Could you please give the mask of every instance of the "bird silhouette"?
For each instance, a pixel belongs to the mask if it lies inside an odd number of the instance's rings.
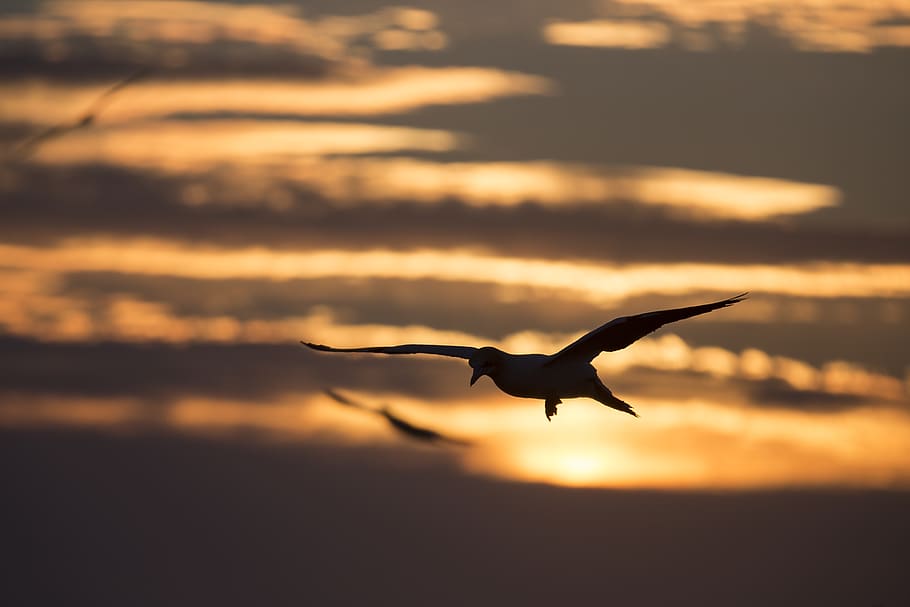
[[[15,145],[9,153],[9,157],[21,160],[33,154],[38,147],[52,139],[60,137],[68,133],[94,124],[98,116],[111,101],[114,95],[128,86],[145,77],[150,73],[152,69],[143,67],[137,70],[105,91],[95,99],[85,112],[72,122],[50,126],[32,135]]]
[[[407,437],[414,440],[431,443],[445,443],[460,446],[470,446],[470,442],[448,436],[434,430],[415,425],[392,413],[387,404],[379,407],[371,407],[341,394],[331,389],[324,389],[326,394],[340,404],[382,416],[395,430]]]
[[[713,303],[644,313],[616,318],[589,332],[554,354],[511,354],[490,346],[480,347],[425,344],[339,348],[302,341],[306,347],[325,352],[361,352],[391,354],[428,354],[467,359],[473,372],[470,382],[471,387],[481,376],[489,376],[500,390],[511,396],[544,400],[546,418],[551,420],[563,398],[588,397],[604,405],[637,417],[636,413],[630,405],[617,397],[603,384],[591,362],[602,352],[618,351],[667,324],[733,305],[745,299],[748,293],[743,294]]]

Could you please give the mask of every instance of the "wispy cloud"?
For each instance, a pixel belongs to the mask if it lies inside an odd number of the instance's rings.
[[[104,399],[71,397],[66,399],[19,394],[6,394],[0,407],[0,425],[9,427],[48,426],[60,426],[119,429],[129,425],[138,425],[147,420],[146,409],[140,399],[130,398],[108,398]]]
[[[541,161],[519,162],[442,162],[409,158],[347,158],[342,155],[417,150],[440,152],[461,149],[470,144],[465,137],[446,131],[372,125],[231,120],[199,120],[191,121],[149,121],[76,133],[45,144],[34,160],[51,166],[99,163],[194,178],[199,194],[190,203],[235,204],[235,196],[216,195],[222,188],[219,179],[233,179],[239,170],[247,183],[243,191],[258,187],[267,189],[279,182],[304,188],[338,204],[413,202],[431,206],[458,200],[473,206],[515,207],[530,202],[555,208],[635,203],[700,220],[764,221],[839,206],[843,194],[833,186],[764,177],[666,167],[630,166],[602,166]],[[206,175],[207,170],[236,167],[219,175]],[[262,204],[268,206],[268,197],[262,196]]]
[[[295,6],[284,4],[238,4],[213,2],[148,0],[126,3],[114,1],[94,0],[90,1],[56,1],[43,3],[37,13],[25,16],[6,16],[0,20],[0,36],[10,39],[33,39],[59,45],[66,38],[87,37],[103,40],[109,44],[137,48],[158,48],[164,51],[171,46],[170,60],[179,62],[182,56],[173,52],[175,45],[210,45],[229,42],[253,44],[259,47],[280,47],[301,54],[336,60],[350,58],[354,44],[378,49],[413,50],[438,50],[446,45],[446,35],[438,29],[438,17],[428,10],[409,7],[389,7],[365,14],[308,18]]]
[[[733,265],[697,263],[614,265],[499,256],[455,250],[423,250],[414,252],[329,250],[307,251],[275,251],[262,248],[233,249],[210,247],[197,247],[177,242],[111,239],[82,239],[51,247],[1,244],[0,255],[16,268],[54,272],[101,271],[208,278],[265,278],[278,279],[330,277],[436,279],[495,283],[504,286],[523,286],[562,289],[593,301],[613,301],[645,293],[680,294],[695,290],[713,290],[720,284],[732,292],[752,290],[769,293],[818,297],[871,296],[905,296],[910,294],[910,266],[902,264],[810,263],[785,267],[755,264]]]
[[[250,166],[272,163],[290,158],[339,154],[349,155],[409,150],[443,152],[458,148],[458,137],[453,133],[437,130],[350,123],[239,120],[204,120],[184,121],[152,120],[84,131],[51,141],[42,146],[37,155],[40,162],[56,165],[90,164],[101,163],[131,167],[137,169],[194,173],[231,164]]]
[[[670,28],[665,24],[657,22],[631,21],[592,20],[592,21],[571,22],[557,21],[544,25],[543,36],[548,43],[556,45],[602,47],[636,49],[662,47],[671,41],[672,34]]]
[[[240,317],[224,309],[192,314],[178,312],[165,302],[145,300],[114,292],[94,298],[58,292],[54,278],[33,273],[6,274],[10,297],[0,304],[0,326],[9,334],[49,341],[88,341],[109,340],[130,342],[187,343],[295,343],[298,338],[341,346],[405,343],[443,343],[475,345],[491,344],[515,352],[554,352],[579,336],[573,332],[545,332],[535,329],[523,329],[498,339],[456,330],[444,330],[412,323],[399,325],[362,322],[354,324],[340,322],[333,313],[322,307],[303,313],[280,316],[250,314]],[[906,397],[906,388],[901,379],[868,370],[857,363],[831,359],[819,366],[752,348],[739,352],[716,346],[694,347],[672,333],[641,340],[631,347],[598,359],[597,367],[613,377],[638,367],[669,372],[693,372],[720,379],[753,382],[778,381],[796,391],[899,400]]]
[[[446,163],[397,158],[312,156],[268,154],[215,166],[202,154],[190,165],[167,161],[169,150],[142,151],[160,162],[159,170],[106,165],[24,163],[0,172],[0,237],[8,243],[45,244],[78,237],[161,238],[224,247],[265,246],[281,250],[318,248],[471,249],[501,256],[610,263],[715,262],[721,250],[726,264],[758,264],[823,262],[902,263],[909,261],[906,226],[839,225],[817,222],[810,216],[799,223],[779,220],[772,212],[835,200],[841,192],[819,185],[774,179],[763,193],[764,179],[710,172],[685,171],[685,182],[692,183],[692,190],[680,189],[675,204],[661,204],[667,182],[651,182],[648,168],[554,163],[568,170],[550,185],[533,192],[528,184],[547,181],[546,162],[541,167],[542,178],[531,175],[533,163],[505,163],[530,177],[528,183],[480,185],[487,168],[502,163]],[[398,131],[377,129],[377,147],[439,143],[452,138],[456,145],[463,143],[461,135],[428,130]],[[743,202],[753,200],[752,220],[730,220],[729,214],[742,214],[733,199],[727,209],[720,203],[726,190],[742,193]],[[434,179],[415,189],[403,169],[412,163],[418,174],[425,163]],[[605,199],[583,198],[588,177],[604,187]],[[578,190],[560,199],[562,178],[578,173]],[[717,202],[709,214],[699,200],[712,183],[724,184],[720,191],[704,195]],[[529,188],[524,203],[512,202],[523,186]],[[447,191],[462,192],[472,200],[441,196]],[[264,149],[283,150],[277,142],[264,141]],[[630,185],[619,192],[604,186],[610,183]],[[458,183],[456,168],[464,168],[465,183]],[[649,205],[624,196],[640,196],[652,201]]]
[[[341,201],[407,201],[435,204],[457,199],[476,206],[516,206],[529,202],[558,207],[585,205],[599,206],[620,202],[631,202],[671,210],[694,218],[757,221],[783,216],[808,213],[839,205],[842,194],[836,188],[820,184],[804,183],[781,179],[664,167],[604,166],[539,161],[527,162],[444,163],[408,158],[378,158],[356,159],[307,159],[300,164],[276,170],[284,177],[305,186],[328,198]]]
[[[550,94],[554,89],[553,83],[542,77],[492,68],[472,67],[408,67],[372,68],[339,78],[312,81],[260,78],[240,78],[225,80],[147,80],[137,83],[111,102],[104,115],[104,124],[175,114],[250,113],[264,115],[372,115],[401,113],[432,105],[478,103],[508,96]],[[6,121],[19,121],[37,124],[51,124],[71,120],[76,109],[85,106],[99,95],[97,85],[37,80],[0,83],[0,111]]]
[[[720,46],[737,47],[746,43],[749,28],[757,26],[766,29],[800,50],[815,52],[869,52],[878,48],[893,46],[910,46],[910,26],[888,24],[890,20],[910,17],[910,4],[905,0],[890,2],[870,2],[855,0],[833,3],[821,3],[810,0],[789,1],[773,0],[614,0],[601,4],[602,18],[584,21],[553,21],[543,26],[543,37],[548,43],[565,45],[622,48],[658,48],[674,44],[692,50],[709,50]]]

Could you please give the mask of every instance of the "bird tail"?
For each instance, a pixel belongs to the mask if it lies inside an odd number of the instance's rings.
[[[599,380],[595,380],[595,392],[591,397],[604,405],[629,414],[635,417],[639,417],[632,407],[632,406],[617,397],[605,386]]]

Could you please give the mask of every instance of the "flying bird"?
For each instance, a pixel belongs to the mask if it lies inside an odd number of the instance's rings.
[[[330,397],[340,404],[382,416],[395,430],[408,437],[419,441],[433,443],[446,443],[461,446],[470,446],[469,442],[444,435],[434,430],[414,425],[392,413],[388,406],[384,405],[380,407],[371,407],[342,395],[330,388],[323,391]]]
[[[589,332],[554,354],[511,354],[490,346],[480,347],[422,344],[349,348],[338,348],[301,341],[303,345],[316,350],[328,352],[363,352],[389,354],[428,354],[466,359],[473,371],[470,381],[472,387],[481,376],[488,376],[501,391],[514,397],[544,399],[545,411],[548,422],[557,412],[557,407],[564,398],[588,397],[607,406],[637,417],[637,414],[629,404],[618,398],[603,384],[591,362],[602,352],[618,351],[667,324],[730,306],[746,298],[747,292],[715,303],[645,313],[616,318]]]
[[[21,159],[28,157],[42,144],[54,138],[58,138],[72,131],[90,126],[96,121],[98,116],[111,101],[112,97],[117,93],[128,86],[145,77],[150,73],[151,68],[140,68],[125,78],[110,87],[95,99],[82,115],[72,122],[50,126],[32,135],[19,143],[10,151],[9,155]]]

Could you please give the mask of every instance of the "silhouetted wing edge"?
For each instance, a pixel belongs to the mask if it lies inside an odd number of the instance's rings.
[[[465,447],[470,446],[471,442],[449,436],[427,427],[416,425],[392,412],[387,406],[380,411],[386,418],[398,431],[408,435],[414,439],[434,443],[434,442],[445,443]]]
[[[144,78],[153,72],[152,68],[146,67],[141,67],[110,87],[98,96],[81,116],[79,120],[94,119],[105,107],[110,101],[111,97],[123,89]]]
[[[301,344],[315,350],[327,352],[360,352],[390,354],[426,354],[468,359],[478,350],[474,347],[426,344],[408,344],[393,346],[382,346],[351,348],[339,348],[307,342],[301,340]]]
[[[7,156],[11,158],[17,157],[21,160],[26,158],[43,142],[50,139],[60,137],[83,126],[88,122],[95,120],[113,95],[128,86],[152,73],[152,68],[144,67],[138,69],[100,94],[82,114],[72,122],[49,126],[16,144],[7,152]]]
[[[413,439],[428,442],[436,442],[445,443],[465,447],[472,445],[469,441],[449,436],[432,429],[416,425],[392,412],[390,408],[384,405],[379,407],[370,406],[346,396],[331,388],[326,388],[322,391],[328,396],[343,406],[359,409],[367,412],[383,416],[397,431],[407,435]]]
[[[552,356],[549,363],[568,358],[585,358],[590,361],[602,352],[619,350],[624,348],[666,324],[702,314],[738,303],[748,296],[748,291],[733,297],[712,303],[673,309],[663,310],[616,318],[584,335]],[[625,331],[621,338],[610,341],[611,329],[615,331],[621,328]]]
[[[468,440],[442,435],[440,439],[442,442],[453,445],[459,447],[470,447],[474,445],[474,442]]]
[[[335,390],[330,388],[325,388],[323,392],[338,403],[345,406],[370,411],[377,412],[374,408],[370,407],[347,396],[341,394]]]

